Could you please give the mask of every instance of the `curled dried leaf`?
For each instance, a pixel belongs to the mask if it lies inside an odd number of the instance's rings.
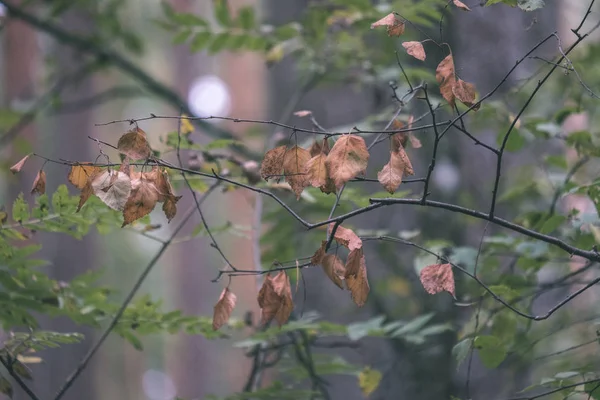
[[[126,226],[134,221],[143,217],[152,211],[158,201],[159,193],[155,185],[151,181],[142,178],[131,181],[132,187],[131,194],[125,204],[123,211],[124,220],[122,227]]]
[[[329,176],[333,181],[336,188],[339,189],[347,182],[360,174],[364,174],[368,165],[369,153],[367,147],[363,138],[356,135],[348,134],[340,137],[335,143],[327,157],[326,162],[327,171]]]
[[[20,172],[26,162],[31,155],[32,154],[28,154],[15,164],[14,165],[10,167],[10,171],[14,174]]]
[[[409,41],[407,42],[403,42],[402,45],[406,50],[408,54],[419,60],[424,61],[425,61],[426,57],[426,54],[423,46],[421,42],[415,41]]]
[[[350,229],[345,228],[341,226],[338,226],[335,232],[334,237],[337,243],[347,248],[351,251],[357,249],[362,248],[362,240]],[[330,223],[328,228],[333,229],[335,223]]]
[[[335,284],[341,289],[343,289],[343,281],[345,273],[345,269],[343,264],[341,260],[337,256],[333,255],[325,255],[322,260],[322,265],[323,269],[326,274],[332,281]]]
[[[471,9],[466,5],[462,2],[458,0],[453,0],[454,5],[458,8],[465,11],[471,11]]]
[[[288,146],[280,146],[270,150],[266,153],[264,158],[261,164],[260,174],[262,178],[268,181],[268,179],[274,176],[278,177],[278,181],[283,169],[283,165],[284,157]]]
[[[440,91],[445,100],[453,107],[455,103],[455,97],[453,93],[452,89],[456,81],[455,74],[455,70],[453,58],[452,53],[442,60],[439,64],[436,69],[436,79],[440,87]]]
[[[345,278],[348,289],[351,293],[352,300],[354,301],[357,306],[362,307],[366,302],[370,289],[367,277],[366,263],[362,248],[357,248],[349,253],[345,268]]]
[[[40,170],[37,174],[32,187],[31,194],[36,194],[42,195],[45,193],[46,185],[46,173],[42,170]]]
[[[405,167],[402,159],[397,152],[390,152],[390,160],[377,175],[378,180],[389,193],[393,194],[402,182]]]
[[[82,190],[86,185],[90,177],[91,177],[96,173],[102,169],[92,165],[82,164],[72,166],[69,172],[68,177],[69,182],[70,182],[79,189]]]
[[[290,185],[298,200],[304,188],[310,185],[309,176],[307,172],[307,164],[310,159],[310,154],[307,150],[295,145],[285,153],[283,164],[285,179]]]
[[[403,34],[405,30],[405,24],[403,20],[399,16],[392,12],[379,20],[372,24],[371,25],[371,29],[382,26],[386,27],[387,32],[389,37],[395,36],[399,36]]]
[[[222,326],[228,321],[235,306],[237,298],[236,295],[227,288],[225,288],[222,292],[218,301],[214,307],[213,319],[212,324],[213,330],[218,330]]]
[[[467,107],[471,107],[475,102],[476,97],[476,93],[475,86],[472,84],[464,81],[459,78],[455,83],[452,88],[453,95]],[[477,110],[474,108],[475,112]]]
[[[317,188],[325,186],[327,183],[327,169],[325,164],[327,157],[324,153],[321,153],[308,160],[306,166],[308,177],[309,182],[311,186]]]
[[[315,140],[311,146],[309,150],[311,158],[323,153],[326,155],[329,153],[330,149],[329,144],[327,139],[323,139],[323,141],[321,141]]]
[[[447,291],[455,298],[455,283],[451,264],[447,263],[445,264],[436,264],[430,265],[422,269],[420,273],[420,280],[425,290],[430,294],[435,294],[443,291]]]
[[[118,141],[117,148],[121,153],[130,158],[136,160],[145,159],[149,158],[152,153],[152,151],[145,132],[137,126],[136,128],[122,135]]]
[[[289,278],[284,271],[279,271],[273,278],[269,273],[266,277],[258,295],[258,303],[261,310],[261,321],[264,326],[274,319],[275,319],[281,327],[289,318],[293,309],[293,303],[291,293],[291,288]]]
[[[124,209],[132,189],[132,182],[128,175],[118,171],[110,170],[105,170],[94,175],[91,184],[93,192],[101,201],[111,208],[121,211]]]
[[[314,254],[311,258],[311,264],[316,265],[320,265],[322,262],[323,258],[325,255],[325,248],[327,241],[322,241],[322,243],[320,247]]]

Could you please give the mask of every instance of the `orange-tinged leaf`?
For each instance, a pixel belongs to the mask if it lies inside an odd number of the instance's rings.
[[[436,69],[436,79],[439,84],[441,93],[444,98],[454,108],[455,101],[455,97],[452,89],[456,81],[455,74],[455,70],[453,58],[452,54],[450,54],[441,61]]]
[[[436,264],[430,265],[422,269],[420,273],[420,280],[425,290],[430,294],[435,294],[443,291],[447,291],[455,298],[455,283],[451,264],[445,263],[447,264]]]
[[[273,277],[268,273],[258,295],[258,303],[261,310],[261,321],[264,326],[274,319],[278,322],[279,326],[283,325],[289,318],[293,309],[293,303],[291,295],[291,288],[289,278],[284,271],[280,271]]]
[[[390,152],[390,160],[377,175],[378,180],[389,193],[393,194],[402,182],[405,167],[400,156],[397,152]]]
[[[14,174],[20,172],[26,162],[31,155],[32,154],[28,154],[15,164],[11,167],[10,166],[10,171]]]
[[[462,2],[458,0],[453,0],[454,5],[458,8],[465,11],[471,11],[471,9],[466,5]]]
[[[283,164],[285,179],[290,185],[298,200],[304,188],[310,185],[309,178],[307,171],[307,164],[310,158],[310,154],[308,150],[301,148],[296,145],[289,149],[285,154]]]
[[[311,264],[316,265],[321,265],[323,258],[325,255],[325,248],[327,241],[322,241],[322,243],[320,247],[314,254],[311,258]]]
[[[354,301],[357,306],[362,307],[366,302],[370,289],[367,277],[367,273],[365,259],[362,248],[357,248],[349,253],[345,268],[345,279],[348,289],[351,293],[352,300]]]
[[[372,24],[371,25],[371,29],[382,26],[386,27],[387,32],[389,36],[399,36],[403,34],[405,29],[405,24],[403,20],[393,12]]]
[[[266,153],[261,164],[260,173],[261,177],[267,181],[270,177],[276,176],[279,180],[281,173],[282,175],[284,157],[288,146],[280,146],[270,150]]]
[[[87,183],[81,191],[80,196],[80,200],[76,212],[79,212],[83,206],[87,201],[92,194],[93,194],[92,179],[89,179]]]
[[[81,190],[87,185],[88,179],[92,176],[97,172],[101,170],[101,168],[91,165],[81,164],[72,166],[68,175],[68,180],[76,187]]]
[[[465,105],[470,108],[475,102],[476,97],[476,93],[475,86],[472,84],[464,81],[459,78],[452,87],[452,91],[455,97]]]
[[[228,321],[235,306],[237,298],[236,295],[227,288],[225,288],[222,292],[218,301],[214,307],[213,320],[212,325],[214,330],[218,330],[222,326]]]
[[[327,182],[327,169],[325,164],[327,157],[323,152],[309,159],[306,165],[308,177],[309,182],[311,186],[317,188],[321,187],[326,186]]]
[[[423,46],[421,42],[415,41],[409,41],[407,42],[403,42],[402,45],[406,50],[408,54],[419,60],[424,61],[425,61],[426,57],[426,54]]]
[[[32,187],[31,194],[36,194],[42,195],[45,193],[46,183],[46,173],[42,170],[40,170],[37,174]]]
[[[178,201],[183,197],[181,196],[176,196],[172,195],[167,197],[163,204],[162,209],[169,223],[174,218],[177,212],[177,208],[176,205]]]
[[[338,226],[335,232],[334,237],[337,243],[347,248],[351,251],[357,249],[362,248],[362,240],[350,229],[345,228],[341,226]],[[328,228],[333,229],[335,223],[330,223]]]
[[[150,181],[142,178],[143,179],[137,179],[131,182],[132,186],[131,194],[126,203],[123,210],[124,221],[122,227],[126,226],[134,221],[143,217],[152,211],[158,201],[159,193],[154,184]]]
[[[120,136],[117,146],[119,151],[132,159],[137,160],[149,158],[152,153],[146,134],[141,128],[136,128]]]
[[[369,153],[367,147],[363,138],[356,135],[348,134],[340,137],[335,143],[327,157],[326,162],[327,171],[329,176],[333,181],[338,190],[347,182],[360,174],[364,174],[368,165]]]
[[[311,158],[323,153],[326,155],[328,154],[330,150],[329,143],[327,139],[322,140],[324,141],[319,141],[315,140],[311,146],[309,150]]]
[[[323,269],[326,274],[332,281],[335,284],[341,289],[343,289],[343,284],[342,280],[344,279],[345,271],[344,265],[338,256],[332,255],[325,255],[322,260],[322,265]]]
[[[132,182],[128,175],[121,172],[113,170],[105,170],[94,175],[91,184],[94,194],[103,202],[108,206],[116,210],[122,211],[124,208],[132,191]]]

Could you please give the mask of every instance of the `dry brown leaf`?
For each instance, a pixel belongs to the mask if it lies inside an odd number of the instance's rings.
[[[363,138],[356,135],[348,134],[340,137],[335,143],[326,160],[326,165],[328,174],[333,182],[338,190],[347,182],[360,174],[364,174],[368,165],[369,153],[367,147]]]
[[[403,161],[398,152],[390,152],[390,160],[377,175],[378,180],[389,193],[393,194],[402,182],[402,179],[404,174],[405,166]]]
[[[322,140],[324,141],[319,141],[315,140],[311,146],[309,150],[311,158],[323,153],[326,155],[329,153],[330,149],[329,144],[327,139]]]
[[[126,156],[122,162],[120,166],[119,171],[125,173],[126,175],[130,175],[131,174],[131,170],[130,165],[131,160],[130,158]]]
[[[31,155],[32,154],[28,154],[15,164],[11,167],[10,166],[10,171],[14,174],[20,172],[26,162]]]
[[[32,187],[31,194],[36,194],[42,195],[45,193],[46,183],[46,173],[42,170],[40,170],[37,174]]]
[[[455,101],[455,97],[452,90],[454,85],[456,81],[455,74],[455,70],[453,58],[452,54],[450,54],[441,61],[436,69],[436,79],[440,87],[440,91],[442,95],[451,106],[454,107]]]
[[[287,145],[277,147],[266,152],[265,156],[261,164],[260,174],[262,178],[268,181],[268,179],[274,176],[279,180],[283,170],[283,165],[284,157],[287,149]]]
[[[464,81],[459,78],[452,87],[452,91],[455,97],[465,105],[470,108],[475,102],[476,97],[476,93],[475,86],[472,84]]]
[[[286,183],[287,181],[296,195],[298,200],[304,188],[310,185],[309,178],[307,171],[307,164],[310,159],[310,155],[309,151],[296,145],[286,151],[284,158],[283,165]]]
[[[182,196],[178,196],[170,195],[165,200],[163,204],[162,209],[169,223],[171,222],[171,221],[175,216],[177,212],[177,208],[176,205],[178,201],[182,198]]]
[[[218,301],[214,307],[213,320],[212,325],[214,330],[218,330],[222,326],[228,321],[235,306],[237,298],[236,295],[227,288],[225,288],[222,292]]]
[[[126,226],[134,221],[143,217],[152,211],[158,201],[159,193],[155,185],[151,181],[142,178],[131,181],[132,188],[131,193],[124,207],[123,212],[124,220],[122,227]]]
[[[403,20],[401,20],[399,16],[392,12],[381,19],[372,24],[371,25],[371,29],[382,26],[385,26],[389,36],[399,36],[403,34],[405,29],[405,24]]]
[[[80,196],[80,200],[76,212],[79,212],[83,206],[87,201],[92,194],[93,194],[92,179],[91,177],[90,179],[88,179],[87,183],[81,191]]]
[[[345,279],[348,289],[351,293],[352,300],[354,301],[357,306],[362,307],[366,302],[370,289],[367,277],[367,273],[365,259],[362,248],[352,250],[348,256],[345,268]]]
[[[454,5],[458,8],[465,11],[471,11],[471,9],[466,5],[460,1],[458,0],[453,0]]]
[[[323,187],[327,185],[327,169],[325,163],[327,157],[323,152],[309,159],[306,165],[308,177],[309,182],[312,187]]]
[[[293,309],[293,303],[291,295],[291,288],[289,278],[284,271],[280,271],[273,277],[268,273],[258,295],[258,303],[261,310],[261,321],[264,326],[274,319],[275,319],[281,327],[289,318]]]
[[[362,240],[350,229],[345,228],[341,226],[338,226],[335,232],[334,237],[337,243],[347,248],[351,251],[357,249],[362,248]],[[330,223],[328,228],[333,229],[335,223]]]
[[[294,112],[294,115],[300,117],[304,117],[308,116],[312,114],[312,111],[308,110],[302,110]]]
[[[407,42],[403,42],[402,45],[406,50],[408,54],[419,60],[424,61],[425,61],[426,57],[426,54],[423,46],[421,42],[415,41],[409,41]]]
[[[337,256],[333,255],[325,255],[322,260],[322,265],[323,269],[326,274],[332,281],[335,284],[341,289],[344,289],[342,280],[344,279],[345,271],[344,265],[341,260]]]
[[[425,290],[430,294],[435,294],[443,291],[447,291],[455,298],[455,283],[451,264],[445,263],[447,264],[438,264],[430,265],[422,269],[420,273],[420,280]]]
[[[113,170],[105,170],[94,175],[91,184],[94,194],[102,201],[111,208],[122,211],[124,208],[132,191],[132,182],[128,175],[121,172]]]
[[[416,149],[422,147],[422,144],[420,140],[411,132],[409,132],[409,140],[411,144],[412,147]]]
[[[101,170],[101,168],[91,165],[81,164],[72,166],[68,175],[68,180],[75,186],[79,189],[83,190],[87,183],[90,177]]]
[[[119,151],[132,159],[137,160],[149,158],[152,153],[146,134],[141,128],[136,128],[120,136],[117,146]]]
[[[323,258],[325,255],[325,248],[327,241],[322,241],[321,247],[317,250],[311,258],[311,264],[316,265],[321,265]]]

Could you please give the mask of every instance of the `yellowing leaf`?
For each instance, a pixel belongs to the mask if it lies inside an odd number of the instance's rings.
[[[10,166],[10,171],[14,174],[20,172],[26,162],[31,155],[32,154],[29,154],[24,157],[18,162],[11,167]]]
[[[420,280],[425,290],[430,294],[435,294],[443,291],[447,291],[455,298],[455,283],[451,264],[445,263],[447,264],[438,264],[430,265],[422,269],[420,273]]]
[[[82,164],[78,165],[75,165],[71,167],[68,177],[69,182],[70,182],[80,190],[84,189],[87,183],[89,178],[97,172],[101,170],[101,168],[91,165]]]
[[[450,54],[441,61],[436,69],[436,79],[440,87],[440,91],[442,95],[453,108],[455,103],[455,98],[452,89],[454,85],[456,80],[455,75],[455,70],[453,58],[452,54]]]
[[[364,174],[368,165],[369,153],[367,147],[363,138],[359,136],[348,134],[340,137],[335,143],[327,157],[326,162],[327,172],[338,190],[347,182],[360,174]]]
[[[423,46],[421,42],[415,41],[410,41],[408,42],[403,42],[402,45],[406,50],[408,54],[419,60],[424,61],[425,61],[426,57],[426,54]]]
[[[323,269],[326,274],[332,281],[335,284],[341,289],[343,289],[343,284],[342,280],[344,279],[345,271],[344,265],[341,260],[337,256],[333,255],[325,255],[322,259],[322,265]]]
[[[121,172],[113,170],[106,170],[95,175],[91,183],[92,190],[95,195],[110,208],[121,211],[124,209],[132,190],[132,183],[129,176]]]
[[[464,81],[460,79],[458,79],[451,89],[455,97],[465,105],[470,108],[475,102],[476,97],[476,93],[475,86],[472,84]],[[477,110],[474,108],[475,112]]]
[[[296,145],[290,149],[288,149],[284,156],[283,167],[284,169],[285,179],[290,185],[297,197],[298,200],[304,188],[310,185],[309,178],[307,171],[307,164],[310,158],[310,153],[305,149],[301,148]]]
[[[268,179],[274,176],[278,177],[278,181],[283,170],[283,166],[284,156],[287,150],[287,146],[280,146],[275,148],[268,151],[267,152],[261,164],[260,174],[262,178],[268,181]]]
[[[261,321],[264,326],[274,319],[278,322],[279,326],[283,325],[289,318],[293,309],[293,303],[291,295],[291,288],[289,278],[284,271],[280,271],[273,277],[268,273],[258,295],[258,303],[261,310]]]
[[[380,371],[370,368],[372,367],[367,366],[360,372],[358,376],[359,386],[364,396],[367,397],[375,391],[378,387],[382,378],[382,375]]]
[[[188,118],[184,118],[188,116],[182,115],[183,118],[180,119],[180,126],[181,134],[186,135],[193,132],[194,131],[194,127]]]
[[[146,134],[141,128],[136,128],[120,136],[117,146],[119,151],[132,159],[137,160],[149,158],[152,153]]]
[[[212,324],[213,330],[217,330],[228,321],[235,306],[237,298],[236,295],[227,288],[225,288],[222,292],[218,301],[214,307],[213,320]]]
[[[40,170],[37,175],[35,179],[32,187],[31,194],[36,194],[42,195],[45,193],[46,183],[46,173],[42,170]]]
[[[354,301],[357,306],[362,307],[366,302],[370,289],[367,277],[367,273],[365,259],[362,248],[357,248],[349,253],[345,268],[345,276],[346,284],[351,293],[352,300]]]
[[[126,226],[134,221],[143,217],[152,211],[158,201],[159,195],[157,188],[152,182],[143,177],[140,179],[131,180],[132,189],[131,194],[126,203],[123,210],[124,221],[122,227]]]
[[[466,5],[460,1],[458,0],[453,0],[454,5],[458,8],[465,11],[471,11],[471,9]]]
[[[399,36],[403,34],[405,29],[405,24],[403,20],[393,12],[372,24],[371,25],[371,29],[382,26],[385,26],[388,34],[388,36]]]
[[[338,226],[335,232],[334,237],[337,243],[347,248],[351,251],[357,249],[362,248],[362,240],[350,229],[345,228],[341,226]],[[328,228],[333,229],[335,223],[330,223]]]

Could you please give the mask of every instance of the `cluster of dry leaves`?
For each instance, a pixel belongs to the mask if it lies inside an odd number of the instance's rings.
[[[154,209],[157,203],[163,203],[162,208],[169,222],[173,219],[177,212],[176,204],[182,196],[175,196],[166,170],[155,166],[148,172],[137,172],[130,164],[133,160],[147,160],[152,154],[145,132],[137,127],[121,136],[116,149],[125,157],[119,170],[95,166],[90,163],[82,163],[72,166],[67,179],[81,191],[77,213],[93,194],[111,208],[123,212],[124,221],[123,227],[148,214]],[[44,194],[46,183],[46,173],[40,169],[35,179],[31,193]],[[20,172],[30,155],[21,160],[10,169],[14,173]]]

